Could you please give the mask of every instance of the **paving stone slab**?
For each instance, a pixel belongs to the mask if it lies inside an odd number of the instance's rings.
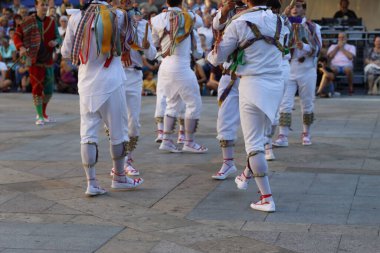
[[[289,253],[293,252],[282,248],[270,245],[250,238],[242,237],[230,237],[226,238],[217,240],[208,241],[197,243],[192,245],[192,247],[198,250],[211,253],[228,253],[232,252],[237,253],[257,253],[261,252],[276,253]]]
[[[376,253],[380,252],[380,239],[379,237],[367,236],[364,237],[356,236],[343,235],[339,246],[339,252],[347,252],[352,253],[356,252],[365,253]]]
[[[337,251],[340,239],[340,235],[333,235],[313,234],[303,233],[285,232],[281,232],[277,241],[276,240],[276,245],[280,246],[287,249],[293,250],[297,252],[320,253],[333,253]]]

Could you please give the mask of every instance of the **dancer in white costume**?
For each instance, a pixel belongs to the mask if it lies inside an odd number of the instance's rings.
[[[279,113],[279,107],[276,116],[272,125],[268,130],[267,128],[266,136],[265,153],[265,157],[267,161],[271,161],[275,160],[275,156],[273,150],[272,139],[276,131],[276,129],[279,123],[280,114]],[[283,54],[282,67],[282,75],[285,86],[289,79],[290,71],[290,66],[289,61],[291,58],[290,54],[289,49],[285,48],[286,52]],[[280,14],[281,4],[280,0],[268,0],[267,6],[270,7],[273,13]],[[289,21],[285,15],[280,16],[284,19],[285,25],[283,29],[287,29],[286,33],[290,33],[291,25]],[[288,43],[288,36],[285,36],[284,41],[284,46],[287,47]],[[285,88],[286,91],[286,85]]]
[[[125,170],[127,175],[134,176],[139,176],[139,171],[132,165],[133,159],[133,153],[136,147],[140,133],[141,124],[140,126],[141,97],[143,78],[142,70],[143,62],[142,55],[144,55],[147,59],[152,60],[156,57],[157,52],[153,42],[148,22],[142,18],[141,13],[133,8],[134,0],[125,2],[127,3],[126,9],[130,17],[134,19],[134,42],[131,47],[130,54],[125,55],[122,59],[127,80],[125,84],[127,111],[128,116],[127,121],[128,126],[125,133],[129,135],[129,141],[127,149],[128,153],[125,159]]]
[[[247,157],[247,167],[241,175],[236,177],[235,181],[239,189],[246,189],[250,178],[254,177],[261,194],[260,201],[251,204],[251,208],[262,211],[271,212],[275,211],[275,205],[273,200],[268,178],[268,167],[264,152],[265,131],[272,123],[283,94],[284,86],[281,75],[282,53],[284,49],[282,43],[284,41],[283,20],[266,7],[266,0],[247,0],[248,9],[235,16],[225,30],[222,40],[216,49],[218,53],[212,52],[208,55],[208,60],[215,66],[226,61],[229,57],[233,59],[233,66],[237,66],[236,74],[241,76],[239,87],[239,103],[241,123],[245,142]]]
[[[141,178],[133,179],[126,177],[124,169],[124,160],[128,138],[125,132],[123,117],[126,117],[126,102],[124,89],[125,75],[120,58],[122,51],[128,50],[128,42],[124,38],[129,39],[133,32],[130,21],[126,13],[115,9],[107,3],[102,1],[92,1],[86,9],[72,15],[69,21],[61,51],[63,58],[71,59],[74,65],[80,63],[78,77],[78,88],[80,103],[81,127],[81,157],[88,181],[86,195],[93,196],[107,192],[97,184],[95,166],[97,159],[98,130],[103,120],[109,130],[111,146],[110,150],[115,171],[112,181],[111,188],[118,189],[135,188],[144,182]]]
[[[191,12],[181,10],[182,0],[167,0],[169,6],[168,11],[152,18],[152,32],[153,40],[156,46],[161,48],[163,59],[158,74],[158,87],[166,98],[167,105],[164,120],[164,128],[163,139],[159,149],[171,152],[183,152],[204,153],[209,149],[194,142],[194,137],[200,116],[202,104],[196,77],[190,66],[191,60],[191,53],[195,59],[203,55],[199,39],[195,30],[202,25],[202,19],[197,15]],[[185,117],[185,142],[181,151],[175,144],[172,139],[172,134],[174,129],[176,118],[180,109],[182,101],[186,104]]]
[[[314,120],[314,105],[316,84],[317,72],[317,59],[321,46],[322,39],[319,26],[316,24],[306,19],[305,15],[306,9],[306,2],[303,0],[295,0],[293,5],[285,11],[292,14],[289,19],[292,23],[292,29],[289,44],[292,52],[290,76],[289,80],[287,84],[284,96],[280,106],[280,131],[277,140],[272,144],[281,147],[288,147],[288,136],[291,125],[291,115],[294,104],[295,95],[298,88],[301,104],[301,109],[303,117],[302,145],[312,145],[310,128]]]
[[[219,180],[223,180],[233,173],[238,172],[234,162],[234,147],[237,136],[237,130],[240,124],[239,101],[238,89],[239,87],[239,78],[229,70],[231,63],[226,61],[223,65],[223,74],[219,82],[218,89],[218,102],[219,106],[217,122],[217,139],[219,140],[222,151],[223,161],[222,166],[216,174],[212,175],[212,178]],[[237,2],[233,0],[226,0],[214,18],[213,25],[214,30],[218,31],[218,35],[216,46],[220,43],[226,24],[230,22],[232,18],[237,12],[245,10],[247,7],[240,1]]]

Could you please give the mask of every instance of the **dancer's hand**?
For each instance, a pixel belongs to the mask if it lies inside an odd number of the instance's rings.
[[[23,46],[19,48],[21,49],[19,50],[20,52],[19,51],[20,55],[21,56],[27,56],[28,50],[24,47]]]
[[[58,42],[54,41],[56,40],[51,40],[51,42],[50,40],[48,44],[49,46],[49,47],[53,48],[58,45]]]
[[[296,45],[299,50],[302,50],[303,48],[303,42],[297,42]]]
[[[222,16],[227,15],[229,11],[235,8],[235,2],[237,1],[231,0],[226,0],[223,5],[221,12],[222,12]]]

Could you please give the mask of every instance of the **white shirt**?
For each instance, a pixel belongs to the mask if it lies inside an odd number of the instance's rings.
[[[334,66],[348,66],[353,67],[353,60],[351,60],[340,50],[339,50],[331,61],[331,65]],[[356,47],[352,45],[346,44],[345,43],[344,48],[345,50],[349,52],[355,57],[356,55]],[[329,54],[339,45],[331,45],[328,50],[327,54]]]
[[[147,59],[152,60],[156,57],[157,51],[152,39],[151,29],[149,27],[148,29],[148,34],[147,39],[150,44],[150,46],[148,49],[144,49],[143,51],[144,55]],[[143,19],[137,22],[137,28],[138,44],[141,48],[142,46],[142,42],[144,38],[146,25],[149,23],[145,20]],[[141,53],[135,50],[131,50],[130,54],[132,62],[131,68],[135,67],[141,67],[143,66],[143,62]]]
[[[301,50],[297,48],[296,47],[292,56],[293,59],[297,59],[297,60],[302,57],[307,57],[308,55],[312,50],[311,46],[307,44],[303,43],[303,49]],[[319,41],[322,43],[322,39],[320,30],[320,26],[316,24],[316,32],[315,30],[316,36],[317,36]],[[303,17],[301,25],[307,25],[305,24],[307,20],[308,19],[304,18]],[[320,50],[320,48],[317,49]]]
[[[165,57],[162,62],[160,68],[164,68],[173,72],[181,72],[184,67],[190,67],[191,60],[190,55],[195,52],[191,52],[191,36],[189,36],[178,45],[177,45],[172,55]],[[152,35],[153,41],[156,47],[161,47],[160,42],[163,44],[168,43],[170,39],[169,36],[165,36],[162,41],[160,41],[163,35],[165,30],[170,31],[170,11],[181,11],[181,9],[177,7],[169,7],[167,12],[162,13],[152,18],[151,22],[152,26]],[[201,18],[196,14],[189,12],[193,20],[195,15],[194,33],[197,44],[197,54],[200,54],[193,57],[197,58],[203,54],[199,38],[195,30],[203,26],[203,22]]]
[[[212,29],[212,27],[206,28],[208,27],[202,27],[198,28],[198,34],[200,35],[204,35],[205,37],[205,41],[207,49],[207,50],[211,50],[214,40],[214,35]]]
[[[216,66],[226,61],[228,57],[239,45],[247,40],[254,38],[255,36],[249,27],[247,26],[246,21],[256,24],[261,33],[274,38],[277,24],[277,16],[273,14],[271,10],[261,10],[259,11],[246,13],[231,22],[225,29],[223,38],[218,48],[218,53],[210,52],[208,59],[210,63]],[[259,40],[244,50],[244,55],[245,65],[239,65],[236,72],[238,75],[247,76],[266,74],[281,74],[282,54],[276,46],[269,44],[263,40]],[[279,41],[283,43],[286,30],[282,28]],[[267,8],[263,6],[256,6],[255,8]]]
[[[107,57],[101,53],[98,57],[95,35],[96,32],[92,31],[88,61],[86,64],[80,64],[78,71],[78,92],[81,97],[81,103],[86,105],[90,111],[97,111],[100,107],[116,89],[123,85],[126,80],[125,72],[124,72],[120,56],[114,56],[108,68],[103,67]],[[81,18],[81,12],[77,12],[71,16],[69,20],[64,41],[61,49],[62,57],[70,59],[71,55],[71,51],[74,43],[74,36]],[[117,9],[118,23],[119,28],[121,31],[124,24],[123,12]],[[101,4],[107,5],[107,4],[101,1]]]

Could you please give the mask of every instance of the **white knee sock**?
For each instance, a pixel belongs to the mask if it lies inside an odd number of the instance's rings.
[[[249,162],[253,173],[261,174],[268,173],[268,167],[267,162],[265,159],[265,155],[262,153],[258,153],[258,154],[249,158]],[[261,195],[266,195],[271,194],[271,190],[269,182],[268,176],[263,176],[265,177],[255,177],[255,180],[258,187],[260,191]]]
[[[287,137],[289,133],[289,127],[284,126],[280,126],[279,134],[282,135],[286,136]]]
[[[95,166],[96,162],[97,150],[96,145],[92,144],[81,144],[81,155],[83,167],[85,171],[87,180],[87,184],[93,186],[97,186],[96,177],[96,173]]]
[[[307,125],[303,124],[303,132],[308,134],[309,136],[310,134],[310,125]]]
[[[194,133],[195,133],[198,122],[198,120],[196,119],[185,119],[185,140],[185,145],[191,145],[192,142],[194,142]]]
[[[175,117],[170,117],[172,116],[165,115],[164,120],[164,136],[163,134],[164,141],[172,140],[172,134],[173,132],[176,119]]]
[[[111,145],[110,150],[111,156],[113,160],[113,165],[115,172],[113,176],[113,179],[117,181],[124,180],[125,176],[124,166],[125,150],[124,143],[120,143],[122,144],[115,145]]]
[[[230,141],[232,140],[228,141],[227,142],[228,147],[222,147],[222,152],[223,160],[224,160],[222,165],[221,172],[224,172],[231,167],[235,165],[234,162],[234,141]]]

